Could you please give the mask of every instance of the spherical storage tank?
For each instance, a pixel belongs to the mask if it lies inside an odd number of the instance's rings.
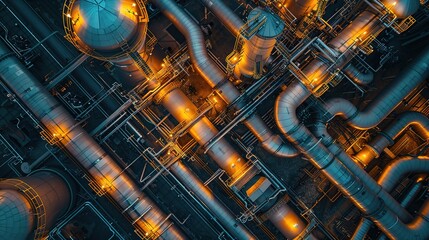
[[[142,0],[69,0],[65,2],[63,12],[63,22],[66,34],[66,38],[80,50],[85,53],[101,60],[109,60],[121,58],[128,52],[139,51],[143,46],[147,30],[148,16],[144,4]]]

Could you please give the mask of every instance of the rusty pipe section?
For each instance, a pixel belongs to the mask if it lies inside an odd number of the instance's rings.
[[[359,70],[358,68],[351,64],[350,64],[343,69],[343,70],[346,75],[354,82],[357,84],[366,86],[372,82],[374,78],[374,73],[370,70],[369,70],[366,72],[365,73]]]
[[[221,0],[201,0],[205,7],[207,7],[222,23],[234,36],[238,36],[240,33],[240,29],[244,24],[244,22]]]
[[[200,199],[202,200],[213,213],[234,236],[238,239],[247,240],[251,240],[256,239],[255,236],[231,215],[229,210],[223,205],[222,205],[213,193],[201,181],[196,177],[194,173],[181,162],[179,160],[170,167],[171,172]]]
[[[399,105],[403,99],[411,93],[410,92],[429,77],[429,47],[423,50],[422,54],[409,64],[407,66],[395,79],[392,84],[388,85],[372,102],[368,104],[363,111],[359,111],[352,103],[345,99],[340,98],[336,98],[326,101],[326,108],[333,116],[338,115],[346,119],[347,119],[348,124],[358,129],[362,129],[363,130],[375,127]]]
[[[227,80],[225,75],[208,56],[204,41],[204,37],[199,27],[174,1],[168,0],[151,0],[163,13],[179,30],[186,38],[192,62],[200,74],[210,87],[215,88],[224,101],[228,104],[231,103],[241,95],[233,84]],[[262,120],[258,115],[254,114],[244,121],[244,124],[249,127],[250,131],[262,142],[262,146],[269,152],[274,154],[279,157],[293,157],[299,154],[294,147],[289,144],[279,140],[280,136],[276,136]],[[218,4],[222,1],[214,1]],[[228,14],[233,14],[230,10]],[[225,5],[222,9],[227,8]],[[237,108],[241,107],[238,104]]]
[[[34,114],[52,135],[53,140],[57,140],[89,173],[97,184],[111,196],[123,209],[127,209],[126,213],[135,221],[135,224],[145,231],[148,235],[158,237],[161,239],[185,239],[185,236],[168,220],[164,221],[167,217],[151,199],[141,192],[137,185],[128,177],[116,163],[88,134],[61,105],[14,56],[7,56],[9,50],[0,42],[0,56],[5,56],[1,58],[0,67],[0,77],[16,95]]]
[[[373,159],[378,157],[382,153],[385,148],[394,144],[394,140],[405,131],[405,130],[411,126],[416,131],[419,136],[423,139],[429,140],[429,119],[424,114],[417,112],[404,112],[397,117],[385,130],[381,132],[371,141],[359,152],[354,156],[358,161],[367,166]]]

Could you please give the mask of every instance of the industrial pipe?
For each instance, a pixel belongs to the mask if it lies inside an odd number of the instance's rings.
[[[378,157],[382,153],[385,148],[394,144],[394,140],[404,132],[408,127],[413,126],[420,138],[428,140],[429,138],[429,119],[424,114],[417,112],[406,112],[399,115],[385,130],[381,132],[360,151],[354,156],[358,161],[367,166],[373,159]]]
[[[204,80],[208,83],[211,88],[215,88],[222,98],[227,104],[231,103],[241,95],[231,82],[227,80],[225,75],[209,57],[205,46],[204,37],[199,26],[173,1],[169,0],[151,0],[178,29],[185,37],[187,41],[188,47],[192,62]],[[267,151],[281,157],[292,157],[298,155],[298,152],[288,143],[283,143],[283,141],[278,141],[279,138],[275,136],[258,115],[254,114],[243,122],[260,141],[263,141],[262,147],[267,147]],[[254,124],[258,124],[260,126],[254,126]],[[263,125],[262,129],[258,128]],[[241,106],[235,106],[238,108]]]
[[[334,154],[321,144],[298,119],[296,115],[296,109],[312,94],[302,83],[295,81],[284,91],[280,95],[276,100],[275,111],[276,122],[283,134],[301,150],[304,154],[308,156],[312,163],[318,168],[347,196],[365,213],[369,215],[376,223],[388,236],[393,237],[401,234],[412,228],[412,225],[406,225],[397,219],[397,211],[393,212],[383,204],[380,198],[377,197],[378,193],[382,191],[381,186],[379,191],[372,191],[347,169],[338,161],[337,156],[342,152],[337,152]],[[357,24],[350,24],[346,29],[330,42],[330,45],[340,52],[346,51],[360,35],[373,28],[377,20],[374,15],[368,12],[364,12],[353,22]],[[314,64],[310,63],[303,71],[306,76],[313,76],[321,73],[314,72],[313,65],[320,66],[315,59]],[[396,201],[384,199],[386,204],[394,205],[398,205]],[[360,31],[353,29],[357,26],[361,26]],[[404,209],[399,205],[398,210]],[[344,37],[349,35],[349,39]]]
[[[374,73],[370,70],[369,70],[366,72],[365,73],[359,70],[358,68],[351,64],[350,64],[343,69],[343,70],[346,75],[354,82],[357,84],[366,86],[372,82],[374,78]]]
[[[201,1],[204,5],[206,7],[217,17],[228,30],[236,37],[240,34],[240,30],[244,23],[229,7],[225,5],[225,3],[221,0],[201,0]]]
[[[256,237],[242,224],[235,219],[235,218],[225,206],[221,204],[214,194],[201,181],[194,173],[181,162],[178,161],[170,167],[170,171],[202,201],[232,234],[235,238],[246,240],[256,239]]]
[[[45,169],[40,170],[29,176],[4,180],[0,181],[0,239],[11,239],[22,240],[30,238],[39,239],[44,239],[52,226],[56,223],[57,219],[65,214],[72,207],[74,190],[72,185],[65,176],[55,170]]]
[[[367,105],[363,111],[359,111],[352,103],[347,100],[340,98],[336,98],[326,101],[326,109],[334,116],[338,115],[347,120],[348,124],[358,129],[364,130],[375,127],[399,105],[405,97],[409,95],[413,89],[414,89],[429,77],[429,48],[425,48],[422,52],[415,60],[408,64],[406,68],[396,77],[394,81],[385,88],[383,90],[373,101]]]
[[[404,198],[402,199],[400,204],[405,208],[409,206],[409,205],[414,199],[423,187],[423,177],[418,177],[415,182],[408,191]],[[373,225],[372,221],[366,218],[362,218],[355,231],[351,239],[356,240],[364,240],[367,233]],[[384,239],[385,235],[383,233],[382,236],[378,239]]]
[[[317,0],[284,0],[282,4],[278,5],[282,8],[286,8],[298,19],[300,19],[306,15],[317,6],[318,2]]]
[[[388,165],[384,170],[378,181],[380,185],[382,185],[387,191],[391,191],[396,186],[397,182],[405,176],[405,174],[412,173],[429,173],[429,157],[425,156],[415,157],[411,157],[407,156],[405,157],[401,157],[393,161],[392,164]]]
[[[209,84],[212,88],[216,87],[218,91],[224,100],[229,103],[239,97],[239,93],[235,87],[226,79],[224,74],[217,67],[208,56],[205,48],[204,41],[201,31],[192,19],[181,9],[177,5],[174,1],[168,0],[153,0],[152,2],[165,14],[182,33],[186,37],[192,61],[201,75]],[[197,109],[193,103],[187,98],[181,90],[176,88],[164,88],[158,95],[163,96],[158,100],[163,103],[164,107],[180,122],[184,121],[188,122],[193,120],[197,115]],[[225,139],[221,139],[212,146],[208,152],[209,156],[215,160],[221,168],[225,170],[233,178],[235,173],[240,174],[244,169],[244,162],[235,150],[227,143]],[[204,116],[192,125],[189,132],[196,140],[200,145],[204,146],[210,139],[216,135],[217,130],[209,120]],[[236,177],[243,177],[239,175]]]
[[[20,63],[16,57],[7,55],[10,51],[0,42],[0,56],[7,56],[5,57],[0,57],[0,77],[17,96],[34,114],[51,134],[51,140],[60,144],[88,171],[100,188],[101,193],[105,192],[111,195],[114,200],[118,203],[135,222],[133,223],[140,227],[148,235],[158,237],[162,239],[185,239],[185,236],[165,217],[167,217],[152,200],[147,197],[129,177],[122,170],[116,163],[88,134],[61,105],[54,97],[50,95],[31,73]]]

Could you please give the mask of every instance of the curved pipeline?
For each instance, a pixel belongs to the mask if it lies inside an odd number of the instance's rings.
[[[238,36],[240,31],[240,29],[244,24],[244,22],[227,6],[225,4],[222,0],[201,0],[202,3],[220,20],[223,24],[234,36]]]
[[[335,98],[326,102],[326,109],[334,116],[338,115],[346,119],[347,119],[348,124],[358,129],[365,130],[376,126],[398,106],[405,97],[414,89],[429,77],[429,47],[422,51],[422,54],[406,66],[408,67],[405,69],[398,75],[393,83],[388,85],[363,111],[359,111],[352,103],[347,100],[340,98]]]
[[[425,156],[417,157],[406,157],[402,157],[396,160],[391,164],[387,166],[378,180],[379,184],[383,186],[387,191],[391,191],[395,187],[399,180],[405,176],[405,174],[412,173],[429,173],[429,157]]]
[[[123,209],[127,209],[126,213],[135,221],[135,224],[145,231],[149,235],[153,235],[162,239],[185,239],[185,236],[168,220],[164,221],[167,217],[151,199],[146,196],[132,180],[122,170],[116,163],[88,134],[61,105],[13,55],[2,59],[0,63],[0,76],[18,97],[33,113],[53,136],[90,174],[100,186],[101,190],[105,190]],[[0,42],[0,56],[4,56],[10,51]]]
[[[316,167],[320,169],[345,195],[349,197],[359,209],[370,216],[383,231],[390,237],[400,236],[405,232],[409,233],[415,223],[421,223],[421,217],[409,225],[406,225],[396,217],[397,211],[393,211],[388,208],[384,204],[399,205],[387,194],[383,203],[377,194],[381,193],[385,193],[380,186],[378,191],[374,192],[361,182],[362,178],[357,177],[350,173],[348,169],[338,161],[338,157],[344,157],[348,156],[344,151],[330,152],[321,142],[321,140],[316,139],[298,119],[296,115],[296,109],[301,104],[312,94],[301,82],[295,81],[284,91],[279,96],[276,101],[275,108],[275,113],[276,121],[282,133],[306,155]],[[361,25],[366,26],[359,31],[364,31],[376,23],[377,19],[374,14],[364,12],[355,20],[356,24],[351,24],[344,30],[344,34],[341,33],[329,43],[341,52],[353,44],[356,33],[360,33],[355,27]],[[303,71],[308,77],[317,74],[313,66],[320,66],[317,60],[309,65]],[[344,38],[344,36],[352,36],[352,38]],[[355,168],[359,168],[356,164],[352,164]],[[398,209],[404,210],[400,205]]]
[[[201,76],[202,76],[211,88],[215,88],[225,102],[228,104],[232,102],[241,95],[240,94],[233,84],[228,80],[224,74],[209,57],[205,46],[204,37],[199,27],[174,1],[168,0],[151,0],[163,13],[179,30],[183,34],[187,40],[188,47],[192,62]],[[291,157],[299,155],[295,148],[288,143],[283,143],[283,141],[278,141],[279,137],[276,137],[258,115],[254,114],[243,122],[244,124],[249,127],[250,131],[262,142],[262,146],[265,147],[268,152],[275,154],[280,157]],[[219,4],[220,0],[215,3]],[[238,108],[241,106],[235,106]]]
[[[360,85],[364,85],[365,86],[369,84],[373,81],[374,77],[374,73],[370,70],[369,70],[365,73],[361,71],[353,65],[351,64],[350,64],[343,69],[344,72],[351,80]]]
[[[429,120],[424,114],[417,112],[404,112],[397,117],[386,129],[379,134],[358,153],[354,157],[358,160],[365,165],[369,164],[373,159],[378,157],[383,151],[387,147],[393,145],[395,139],[404,132],[407,128],[411,126],[415,128],[416,132],[424,139],[429,139]]]

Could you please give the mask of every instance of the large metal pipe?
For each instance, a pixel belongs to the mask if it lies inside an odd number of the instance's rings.
[[[300,19],[309,13],[316,6],[317,6],[318,1],[316,0],[284,0],[282,4],[281,5],[282,8],[286,8],[298,19]]]
[[[395,187],[399,180],[403,178],[405,174],[414,173],[429,173],[429,157],[425,156],[415,157],[411,157],[407,156],[405,157],[401,157],[395,160],[389,165],[385,168],[383,172],[378,181],[380,185],[382,185],[387,191],[391,191]]]
[[[414,199],[423,187],[423,178],[419,177],[416,181],[411,187],[408,191],[403,199],[402,199],[400,204],[404,207],[408,207],[409,205]],[[355,231],[351,239],[356,240],[364,240],[367,233],[373,225],[372,221],[366,218],[362,218]]]
[[[417,112],[406,112],[399,115],[386,129],[381,132],[369,143],[365,145],[363,149],[354,156],[358,161],[367,166],[373,159],[378,157],[382,153],[385,148],[394,144],[394,140],[404,132],[408,127],[412,126],[420,136],[424,139],[429,139],[429,119],[424,114]]]
[[[0,0],[5,6],[7,8],[11,7],[22,19],[24,27],[31,26],[31,31],[37,36],[33,36],[38,40],[50,35],[53,31],[49,28],[49,24],[45,23],[24,0]],[[54,35],[45,42],[42,46],[47,48],[59,61],[60,67],[64,67],[67,63],[69,61],[75,58],[78,54],[74,54],[73,49],[66,46],[58,35]],[[85,86],[87,86],[90,93],[94,95],[103,90],[90,73],[81,65],[74,70],[72,74],[80,81],[85,82]],[[105,102],[100,103],[104,109],[108,109],[114,111],[119,104],[108,97]]]
[[[88,171],[95,181],[100,187],[100,191],[106,191],[125,211],[135,222],[134,224],[138,226],[149,235],[163,239],[185,239],[185,236],[172,223],[153,201],[144,194],[128,175],[124,174],[122,170],[116,163],[89,135],[60,104],[14,56],[7,56],[10,51],[0,42],[0,56],[6,56],[7,57],[0,57],[0,77],[17,96],[33,113],[41,122],[52,135],[52,140],[57,141]]]
[[[170,167],[171,172],[200,199],[204,202],[204,203],[212,212],[232,234],[235,238],[246,240],[256,239],[256,237],[238,221],[235,218],[225,206],[221,204],[214,194],[201,181],[201,180],[196,177],[194,173],[181,162],[178,161]]]
[[[343,69],[343,70],[346,75],[354,82],[360,85],[364,85],[365,86],[369,84],[373,81],[374,77],[374,73],[370,70],[369,70],[366,72],[365,73],[359,70],[358,68],[351,64],[350,64]]]
[[[348,124],[358,129],[362,129],[363,130],[375,127],[399,105],[403,99],[411,93],[410,92],[429,77],[429,48],[425,48],[422,52],[415,60],[408,64],[406,68],[396,77],[392,84],[390,84],[370,103],[366,106],[364,110],[360,111],[349,101],[341,98],[336,98],[326,101],[326,107],[327,109],[333,116],[338,115],[347,120]]]
[[[50,228],[54,225],[58,218],[65,214],[71,208],[73,196],[73,187],[61,173],[53,170],[45,169],[47,170],[41,170],[29,176],[11,179],[7,179],[0,181],[0,239],[12,239],[21,240],[30,238],[39,239],[45,238]]]
[[[238,36],[240,33],[240,29],[244,24],[244,22],[227,6],[225,4],[222,0],[201,0],[201,1],[222,23],[234,36]]]
[[[356,164],[353,160],[341,147],[334,143],[333,139],[326,133],[321,133],[330,139],[323,138],[328,149],[324,146],[322,142],[318,141],[299,120],[296,116],[296,108],[304,102],[311,94],[307,87],[301,82],[295,81],[284,91],[280,95],[276,100],[275,113],[276,121],[282,132],[290,128],[294,133],[302,135],[296,137],[301,137],[306,136],[306,141],[315,140],[311,150],[320,148],[326,149],[325,156],[323,159],[327,160],[327,155],[331,154],[335,155],[335,158],[340,161],[371,191],[377,194],[395,213],[399,214],[400,218],[404,220],[409,220],[411,216],[384,190],[361,168]],[[360,37],[364,33],[369,34],[373,31],[379,31],[379,27],[375,24],[379,22],[374,13],[368,11],[364,11],[335,38],[330,41],[329,45],[339,52],[346,51],[343,55],[344,57],[338,62],[336,67],[340,68],[346,64],[349,57],[347,53],[348,48],[354,45],[356,39]],[[309,78],[316,78],[320,80],[320,75],[323,75],[328,66],[319,60],[314,60],[305,67],[302,71]],[[301,141],[292,140],[298,144],[302,144]],[[324,151],[319,151],[322,155]],[[285,136],[290,139],[286,134]],[[304,153],[307,151],[301,151]]]
[[[388,236],[393,237],[398,236],[411,229],[413,225],[405,225],[402,221],[398,221],[397,211],[394,212],[385,206],[378,195],[382,191],[381,186],[379,191],[373,192],[364,184],[362,184],[360,179],[352,174],[336,157],[343,152],[337,152],[334,154],[316,139],[298,119],[296,115],[296,109],[312,94],[302,83],[295,81],[284,91],[280,95],[276,100],[275,113],[277,124],[284,135],[292,142],[296,144],[297,148],[307,155],[313,164],[317,167],[347,196],[352,200],[359,209],[370,216],[376,223]],[[350,25],[344,30],[344,34],[340,33],[337,38],[334,39],[329,43],[341,52],[351,46],[356,38],[363,34],[376,23],[376,18],[372,15],[364,12],[356,20],[357,24]],[[308,76],[312,76],[319,74],[314,71],[313,65],[322,66],[316,63],[310,65],[302,71]],[[385,204],[398,205],[395,200],[383,199]],[[354,28],[363,24],[359,23],[364,23],[359,32]],[[345,36],[352,36],[349,38],[342,38]],[[399,210],[404,208],[398,206]]]
[[[151,0],[163,13],[179,30],[183,34],[187,40],[188,47],[192,62],[200,74],[210,87],[215,88],[222,98],[227,104],[231,103],[240,96],[240,94],[233,84],[227,80],[225,75],[209,57],[205,45],[204,37],[199,26],[194,22],[192,18],[183,11],[174,1],[168,0]],[[262,143],[262,145],[269,152],[275,154],[280,157],[292,157],[298,155],[298,152],[289,143],[285,143],[275,136],[258,115],[254,114],[243,122]]]
[[[392,0],[382,0],[382,2],[385,6],[385,7],[391,11],[399,18],[405,18],[413,14],[417,11],[420,6],[420,1],[418,0],[404,0],[400,1]]]

